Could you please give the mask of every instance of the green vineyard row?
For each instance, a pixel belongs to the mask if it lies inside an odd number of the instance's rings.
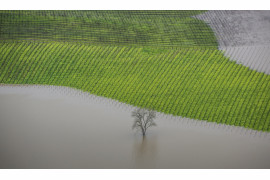
[[[73,43],[53,42],[44,43],[45,42],[0,42],[0,83],[9,84],[36,84],[53,85],[73,87],[100,96],[106,97],[140,107],[152,109],[169,114],[231,125],[240,126],[263,131],[270,131],[270,76],[266,74],[257,72],[246,67],[229,60],[219,50],[211,48],[172,48],[166,49],[158,47],[104,46]]]
[[[75,42],[91,44],[103,45],[134,46],[138,47],[145,46],[172,47],[217,47],[217,42],[213,32],[209,26],[202,21],[192,17],[203,11],[0,11],[0,41],[8,42],[12,42],[20,40],[39,41],[47,41]]]

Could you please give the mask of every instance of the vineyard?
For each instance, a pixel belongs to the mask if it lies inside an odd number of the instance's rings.
[[[212,46],[217,47],[216,39],[211,30],[203,21],[190,17],[202,11],[0,11],[0,41],[29,40],[40,40],[44,42],[53,41],[71,41],[81,43],[116,45],[141,46],[151,46],[172,47],[179,46],[183,47]]]
[[[66,86],[71,87],[140,107],[152,109],[169,114],[231,125],[240,126],[262,131],[270,131],[270,75],[252,70],[227,58],[217,47],[217,42],[213,32],[209,26],[202,21],[191,17],[202,12],[200,11],[0,11],[0,83],[7,84],[36,84]]]

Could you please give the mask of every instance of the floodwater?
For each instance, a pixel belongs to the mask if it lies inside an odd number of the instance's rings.
[[[270,45],[270,10],[211,10],[204,13],[194,16],[194,17],[204,21],[211,27],[215,34],[217,38],[220,47],[228,47],[251,46],[255,46]]]
[[[241,64],[250,68],[250,69],[265,73],[266,74],[270,74],[270,45],[266,46],[246,46],[230,47],[226,47],[220,48],[224,53],[225,56],[229,57],[233,60],[234,60],[239,64]]]
[[[258,11],[254,10],[242,11],[237,10],[223,11],[218,10],[216,11],[208,11],[204,13],[200,14],[194,17],[203,20],[210,25],[216,36],[219,44],[219,49],[223,51],[225,56],[230,57],[230,59],[259,72],[270,74],[270,10]]]
[[[136,108],[118,102],[95,96],[65,87],[39,86],[0,86],[0,168],[270,168],[270,133],[262,133],[242,128],[215,124],[178,117],[173,117],[159,113],[155,121],[157,126],[149,129],[145,138],[131,128],[133,121],[130,112]]]

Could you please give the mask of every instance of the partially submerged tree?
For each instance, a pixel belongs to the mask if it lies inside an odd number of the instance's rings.
[[[143,136],[145,136],[146,132],[149,127],[156,126],[156,123],[153,121],[156,116],[156,113],[154,111],[150,110],[142,109],[141,108],[134,110],[132,113],[132,117],[134,117],[135,118],[134,123],[132,127],[132,129],[139,129],[142,133]]]

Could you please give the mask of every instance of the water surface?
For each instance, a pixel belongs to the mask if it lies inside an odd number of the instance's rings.
[[[155,121],[158,127],[150,128],[145,139],[139,133],[131,130],[132,122],[131,112],[135,108],[103,98],[92,96],[73,89],[63,87],[41,86],[0,86],[0,168],[270,168],[270,135],[268,134],[242,128],[216,124],[165,115],[158,113]]]

